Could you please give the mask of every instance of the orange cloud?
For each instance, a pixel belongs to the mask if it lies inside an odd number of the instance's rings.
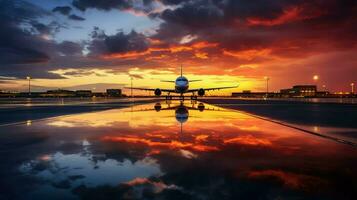
[[[269,56],[272,50],[267,48],[265,49],[252,49],[240,51],[232,51],[224,50],[222,54],[234,57],[241,59],[248,60],[248,61],[252,60],[257,57],[264,57]]]
[[[121,53],[117,53],[106,55],[103,56],[104,59],[108,59],[121,58],[135,58],[137,57],[146,55],[150,53],[150,51],[139,52],[133,51],[134,52]]]
[[[240,144],[256,146],[260,145],[265,146],[270,146],[273,144],[267,139],[258,138],[251,136],[253,135],[249,135],[245,136],[241,136],[229,139],[225,139],[224,142],[226,144]]]
[[[211,43],[204,41],[202,42],[194,43],[192,46],[193,48],[198,49],[208,48],[217,47],[218,45],[218,43]]]
[[[325,184],[325,182],[319,178],[301,174],[292,173],[286,172],[279,170],[264,170],[262,171],[253,171],[248,174],[249,177],[254,178],[274,177],[280,180],[284,183],[285,186],[296,189],[309,189],[308,185],[313,185],[313,186]]]
[[[195,55],[197,58],[206,59],[208,59],[208,54],[203,52],[196,52]]]
[[[210,136],[208,135],[197,135],[195,138],[195,140],[200,141],[204,141]]]
[[[311,14],[307,15],[303,13],[304,9],[304,8],[300,6],[295,6],[297,7],[292,7],[284,10],[284,12],[278,17],[274,19],[264,19],[253,17],[247,19],[247,22],[249,26],[255,26],[259,25],[266,26],[274,26],[283,24],[296,21],[313,18],[321,15],[321,13],[319,13]]]
[[[172,149],[176,149],[187,148],[192,149],[198,151],[214,151],[219,149],[217,147],[204,145],[191,143],[185,143],[178,141],[172,140],[168,142],[150,141],[152,140],[147,139],[134,137],[126,136],[125,137],[119,136],[106,136],[101,139],[105,141],[120,142],[135,143],[139,143],[147,145],[151,147],[160,147]]]
[[[154,53],[155,52],[160,52],[175,53],[185,51],[192,51],[201,49],[206,48],[210,48],[215,47],[219,44],[216,43],[200,42],[195,43],[191,45],[181,45],[171,46],[166,48],[156,47],[154,46],[161,44],[161,41],[157,40],[150,40],[150,41],[153,45],[153,47],[149,48],[145,51],[141,52],[134,51],[123,53],[113,53],[102,56],[103,59],[110,59],[123,58],[125,59],[136,58]],[[197,52],[195,55],[196,57],[205,59],[206,57],[207,59],[207,53],[201,53]],[[165,57],[165,56],[166,55],[162,54],[158,56],[157,55],[152,58],[150,57],[146,58],[149,60],[157,58],[157,59]]]
[[[172,184],[173,185],[168,185],[161,181],[158,182],[149,180],[148,178],[141,178],[139,177],[125,183],[124,184],[128,185],[133,187],[138,185],[149,184],[153,186],[154,187],[154,191],[155,193],[159,193],[163,191],[165,189],[178,189],[178,187],[177,186]]]

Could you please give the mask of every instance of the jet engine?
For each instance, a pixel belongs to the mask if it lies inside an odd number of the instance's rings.
[[[154,107],[154,108],[158,113],[161,109],[162,108],[160,103],[156,103]]]
[[[203,103],[199,103],[198,106],[198,110],[201,112],[203,112],[205,108],[205,107]]]
[[[154,93],[156,96],[160,96],[162,93],[160,89],[158,88],[156,89],[155,89]]]
[[[201,89],[198,90],[198,94],[199,96],[203,96],[205,94],[205,90],[201,88]]]

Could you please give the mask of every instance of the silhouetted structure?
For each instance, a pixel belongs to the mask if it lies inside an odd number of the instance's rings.
[[[282,97],[315,97],[317,93],[317,86],[315,85],[295,85],[297,86],[293,86],[293,88],[288,89],[284,89],[280,90]]]
[[[45,93],[41,95],[43,96],[46,97],[75,97],[76,95],[74,91],[66,90],[59,89],[57,90],[49,90]]]
[[[90,90],[79,90],[75,91],[75,93],[76,97],[92,97],[93,95],[92,91]]]
[[[122,90],[120,89],[107,89],[106,92],[108,97],[121,97],[122,95]]]
[[[232,93],[232,97],[250,98],[258,98],[271,97],[269,98],[276,97],[280,97],[280,93],[268,92],[270,93],[264,92],[252,92],[249,90],[245,90],[241,92],[234,92]]]

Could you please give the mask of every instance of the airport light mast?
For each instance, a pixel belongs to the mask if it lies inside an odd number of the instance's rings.
[[[133,77],[131,77],[131,98],[133,98]]]
[[[354,94],[354,83],[349,84],[351,85],[351,94]]]
[[[326,91],[326,85],[322,85],[324,91]]]
[[[26,78],[28,81],[28,95],[31,96],[31,78],[32,77],[28,76]]]
[[[267,76],[264,77],[264,78],[266,81],[266,98],[268,98],[269,88],[269,82],[270,78]]]

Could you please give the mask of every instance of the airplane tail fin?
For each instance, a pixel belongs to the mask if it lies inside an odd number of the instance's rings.
[[[182,68],[182,64],[181,63],[181,67],[180,72],[182,78],[183,75]]]

